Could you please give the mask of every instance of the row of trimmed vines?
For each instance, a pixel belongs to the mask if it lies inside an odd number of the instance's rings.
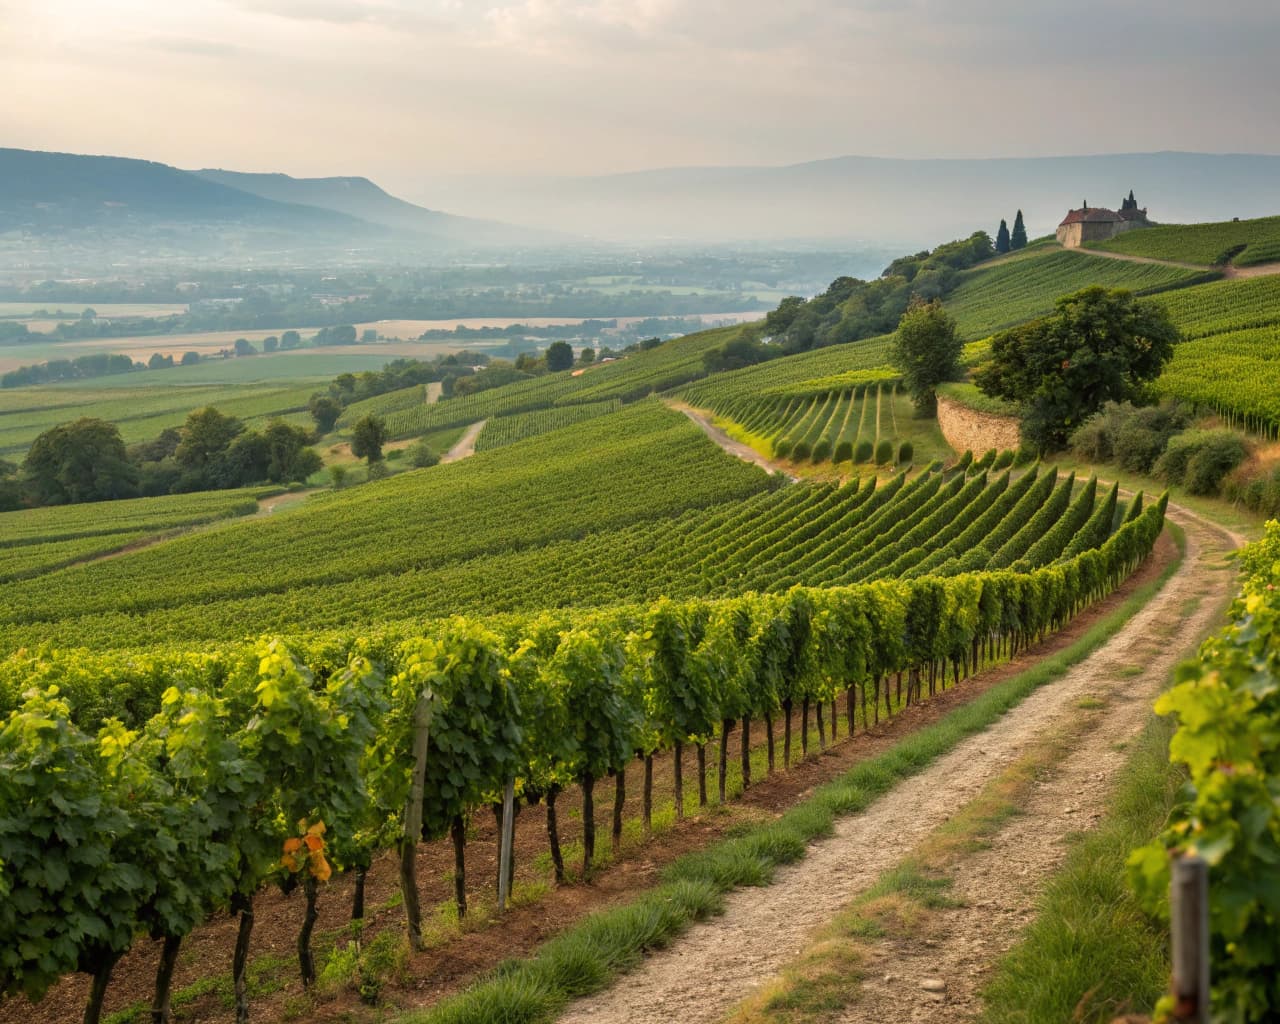
[[[697,748],[700,799],[705,800],[707,745],[719,739],[721,793],[731,733],[739,733],[746,786],[752,724],[783,723],[783,764],[789,764],[793,712],[801,714],[801,748],[808,748],[808,710],[817,706],[820,743],[844,716],[847,730],[866,724],[1051,632],[1122,582],[1151,550],[1163,525],[1164,499],[1129,520],[1097,547],[1040,568],[874,582],[608,611],[447,620],[425,624],[418,634],[266,641],[211,653],[161,652],[124,659],[71,650],[24,654],[34,686],[0,728],[0,991],[40,998],[62,974],[82,970],[94,978],[85,1020],[96,1021],[112,968],[142,930],[164,941],[153,1019],[167,1020],[169,981],[183,938],[212,912],[227,908],[241,915],[233,968],[239,1020],[247,1019],[246,972],[255,892],[268,881],[302,891],[308,907],[298,949],[304,985],[315,979],[309,939],[321,886],[335,867],[357,876],[355,916],[363,915],[363,878],[377,850],[399,850],[410,940],[420,942],[414,859],[418,841],[453,838],[457,857],[459,913],[465,913],[465,821],[470,812],[497,803],[510,780],[524,804],[544,801],[554,848],[556,794],[580,784],[584,805],[584,875],[593,861],[594,786],[611,775],[615,788],[614,841],[620,836],[627,769],[642,764],[642,819],[649,824],[654,754]],[[164,690],[158,713],[102,720],[93,713],[117,672],[140,684],[138,707],[155,707],[140,689]],[[1009,565],[1026,557],[1020,528],[999,549]],[[1092,494],[1074,526],[1090,529]],[[677,769],[675,807],[682,810],[684,779]]]

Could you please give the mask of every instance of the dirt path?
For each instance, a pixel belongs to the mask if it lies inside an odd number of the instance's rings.
[[[425,390],[425,400],[424,404],[434,404],[441,398],[443,385],[441,381],[427,383]]]
[[[439,459],[441,464],[446,464],[462,460],[474,454],[476,442],[488,420],[482,420],[470,426],[455,445]]]
[[[1150,697],[1166,680],[1172,668],[1210,628],[1234,580],[1221,558],[1237,541],[1172,505],[1169,513],[1187,532],[1187,558],[1160,593],[1105,645],[1058,680],[1043,687],[985,732],[970,738],[860,814],[840,821],[832,838],[812,845],[805,860],[779,871],[772,886],[731,893],[723,916],[701,925],[599,996],[578,1002],[560,1019],[577,1024],[612,1024],[637,1020],[679,1020],[683,1024],[716,1021],[804,948],[812,931],[899,861],[1015,758],[1027,743],[1068,721],[1080,700],[1100,694],[1116,707],[1115,722],[1098,731],[1105,737],[1086,741],[1090,756],[1071,759],[1066,786],[1079,783],[1078,771],[1086,769],[1098,792],[1104,792],[1122,761],[1104,756],[1114,742],[1130,734],[1146,716]],[[949,938],[949,953],[930,947],[930,977],[944,970],[939,957],[954,956],[953,972],[988,963],[984,936],[1009,942],[1009,921],[1021,922],[1029,912],[1024,893],[1055,864],[1063,828],[1086,826],[1085,799],[1053,803],[1059,792],[1046,793],[1040,832],[1022,837],[1024,842],[1049,848],[1018,865],[1028,871],[988,892],[978,874],[963,883],[979,915],[993,920],[974,922],[975,934],[960,929]],[[921,1010],[939,1020],[954,1020],[954,1006],[927,1002],[916,984],[885,983],[883,1006],[858,1020],[921,1020]]]
[[[1262,264],[1246,267],[1226,266],[1208,266],[1186,262],[1139,256],[1125,253],[1083,247],[1072,250],[1087,255],[1136,263],[1160,265],[1200,271],[1220,271],[1224,279],[1240,279],[1280,274],[1280,262]]]
[[[746,444],[732,438],[722,429],[714,425],[709,413],[676,401],[667,401],[669,407],[684,414],[702,429],[709,438],[728,453],[742,460],[756,465],[772,473],[782,473],[794,482],[798,481],[799,477],[787,473],[778,464],[767,458]]]

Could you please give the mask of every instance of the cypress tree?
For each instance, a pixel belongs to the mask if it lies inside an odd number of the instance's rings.
[[[1019,209],[1016,214],[1015,221],[1010,238],[1010,249],[1017,250],[1026,246],[1027,242],[1027,236],[1022,211]]]
[[[1010,251],[1011,243],[1009,230],[1006,222],[1003,218],[1000,223],[995,242],[995,248],[997,253],[1006,253]]]

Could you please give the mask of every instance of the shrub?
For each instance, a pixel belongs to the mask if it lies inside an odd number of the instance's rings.
[[[853,456],[853,442],[849,440],[842,440],[837,445],[835,449],[833,461],[837,463],[852,460]]]
[[[1183,484],[1191,494],[1208,495],[1217,493],[1225,476],[1242,463],[1247,453],[1243,437],[1228,430],[1188,431],[1172,438],[1153,469],[1158,478],[1170,483]]]
[[[1123,468],[1134,472],[1145,473],[1149,472],[1172,436],[1187,426],[1190,419],[1187,409],[1175,402],[1140,408],[1128,403],[1106,403],[1098,414],[1088,420],[1071,436],[1070,445],[1075,454],[1090,461],[1099,462],[1114,460]]]
[[[898,455],[898,462],[901,464],[906,464],[912,461],[914,454],[914,449],[911,441],[903,441],[899,448]]]
[[[779,437],[773,441],[773,453],[776,458],[786,458],[791,450],[791,443],[787,438]]]
[[[807,442],[802,440],[796,443],[791,452],[791,456],[794,461],[799,462],[808,459],[811,455],[811,449]]]
[[[432,450],[425,442],[420,440],[408,449],[410,462],[415,468],[427,468],[439,464],[439,455]]]
[[[892,462],[894,451],[892,441],[886,438],[881,440],[875,447],[875,460],[877,465],[886,465]]]
[[[1145,427],[1131,423],[1115,439],[1115,450],[1116,460],[1121,467],[1127,470],[1139,473],[1148,473],[1162,454],[1169,436]]]
[[[1110,425],[1105,413],[1098,413],[1087,421],[1071,435],[1069,445],[1072,452],[1077,456],[1089,462],[1101,463],[1110,461],[1114,455]]]
[[[1269,518],[1280,516],[1280,465],[1275,465],[1268,470],[1254,465],[1244,464],[1225,478],[1222,485],[1222,496],[1228,500],[1242,505],[1251,511]]]
[[[869,439],[858,440],[854,456],[854,461],[858,463],[865,463],[870,462],[873,454],[873,444]]]
[[[828,439],[823,438],[815,445],[810,459],[815,463],[823,462],[830,458],[832,451],[832,447],[831,443]]]

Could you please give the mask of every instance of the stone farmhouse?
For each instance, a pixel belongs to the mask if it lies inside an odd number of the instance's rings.
[[[1081,208],[1070,210],[1057,229],[1056,236],[1059,243],[1066,248],[1078,247],[1087,242],[1105,240],[1131,229],[1152,226],[1145,208],[1139,209],[1132,189],[1127,198],[1123,200],[1119,211],[1098,207],[1090,208],[1086,200]]]

